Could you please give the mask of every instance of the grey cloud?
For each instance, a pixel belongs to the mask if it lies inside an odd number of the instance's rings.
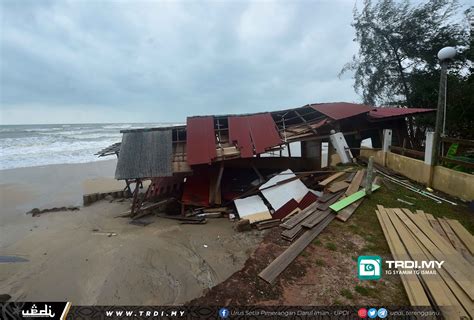
[[[353,2],[341,0],[340,2],[316,1],[288,2],[209,2],[204,5],[198,2],[108,1],[5,1],[1,1],[0,84],[1,123],[20,122],[23,114],[34,118],[39,122],[75,122],[82,110],[89,110],[91,121],[183,121],[187,115],[263,111],[324,101],[358,101],[350,77],[338,79],[338,72],[356,51],[351,26]]]

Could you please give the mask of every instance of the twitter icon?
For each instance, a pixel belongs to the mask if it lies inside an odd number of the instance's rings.
[[[377,309],[373,308],[370,308],[368,311],[368,317],[371,318],[376,318],[377,316]]]

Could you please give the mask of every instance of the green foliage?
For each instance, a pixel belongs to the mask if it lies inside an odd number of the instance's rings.
[[[469,138],[474,135],[471,128],[474,124],[474,81],[469,61],[474,61],[467,17],[472,12],[466,11],[461,22],[460,8],[456,0],[433,0],[414,6],[409,1],[381,0],[374,4],[369,0],[365,0],[361,12],[355,8],[353,26],[356,32],[355,41],[359,43],[359,53],[353,57],[353,61],[345,65],[341,72],[354,71],[355,90],[362,95],[364,102],[370,104],[401,105],[409,107],[423,107],[436,108],[437,104],[440,70],[437,52],[445,46],[456,46],[459,55],[450,63],[448,72],[447,125],[448,135]],[[414,140],[423,138],[425,128],[434,126],[434,116],[418,117],[415,124],[409,123],[409,133]]]

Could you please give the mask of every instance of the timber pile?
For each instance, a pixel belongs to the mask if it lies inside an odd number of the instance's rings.
[[[446,319],[474,318],[474,294],[473,277],[474,265],[471,260],[474,248],[474,238],[458,221],[444,218],[435,218],[431,215],[420,210],[416,214],[407,209],[393,208],[388,208],[378,205],[376,212],[377,216],[394,259],[406,261],[412,260],[416,261],[425,260],[445,261],[440,269],[435,269],[436,273],[429,273],[424,270],[420,270],[419,274],[402,272],[400,276],[412,306],[430,306],[441,311]]]
[[[276,279],[292,262],[324,229],[335,217],[345,222],[353,213],[361,203],[365,194],[365,190],[359,190],[364,176],[364,170],[360,170],[353,174],[343,172],[339,172],[327,178],[318,184],[325,187],[325,192],[312,204],[300,211],[294,214],[285,221],[280,224],[282,239],[286,240],[292,243],[288,248],[262,271],[259,273],[259,277],[271,284],[276,280]],[[380,186],[373,184],[371,190],[377,190]]]

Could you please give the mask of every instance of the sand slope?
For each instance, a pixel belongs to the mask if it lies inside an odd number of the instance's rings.
[[[34,201],[45,190],[38,190],[33,183],[27,188],[9,181],[0,186],[2,211],[0,215],[0,255],[13,255],[27,258],[29,262],[0,264],[0,293],[8,293],[16,300],[68,300],[75,304],[88,305],[93,304],[112,305],[116,304],[145,305],[181,304],[202,294],[204,290],[219,283],[241,268],[249,255],[260,241],[262,234],[258,232],[234,233],[232,223],[226,219],[215,219],[204,225],[181,225],[176,221],[154,217],[150,218],[153,223],[145,227],[128,224],[128,219],[114,217],[128,209],[129,203],[101,201],[78,211],[48,213],[37,217],[26,215],[24,209],[37,206]],[[107,236],[107,232],[115,232],[116,236]],[[75,181],[81,185],[85,181]]]

